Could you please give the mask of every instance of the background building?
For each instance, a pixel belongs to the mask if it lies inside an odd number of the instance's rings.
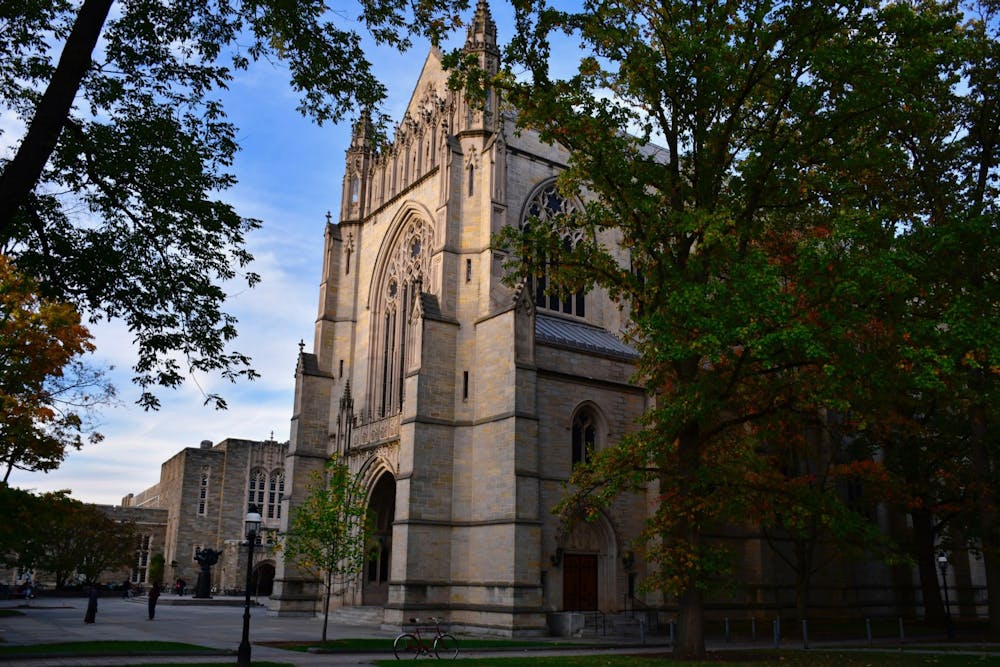
[[[169,585],[181,578],[192,591],[201,566],[193,559],[197,550],[210,548],[222,552],[218,564],[213,567],[213,585],[218,593],[245,589],[246,557],[244,522],[249,505],[254,504],[259,508],[263,521],[259,542],[262,548],[255,553],[253,591],[260,595],[270,595],[274,573],[274,540],[282,515],[281,495],[285,492],[284,460],[288,445],[271,440],[257,441],[228,438],[214,445],[206,439],[199,447],[185,448],[162,464],[159,483],[139,493],[129,494],[122,499],[122,507],[155,510],[166,518],[162,531],[146,533],[148,554],[163,553],[165,560],[165,583]],[[134,582],[146,582],[143,577]]]

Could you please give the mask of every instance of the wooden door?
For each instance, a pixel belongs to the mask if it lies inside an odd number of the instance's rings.
[[[565,554],[563,558],[564,585],[563,590],[563,610],[568,611],[575,611],[594,610],[598,609],[598,556],[591,554]]]

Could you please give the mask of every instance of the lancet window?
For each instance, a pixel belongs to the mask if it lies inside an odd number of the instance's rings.
[[[387,258],[378,289],[373,316],[373,335],[371,365],[371,392],[369,410],[377,418],[395,414],[402,408],[406,367],[411,357],[411,343],[413,336],[413,315],[428,269],[429,248],[432,238],[429,226],[417,219],[407,224]]]
[[[572,426],[571,461],[573,467],[589,460],[598,447],[598,421],[594,410],[589,407],[584,407],[576,413]]]
[[[552,284],[548,274],[547,268],[543,268],[540,275],[533,276],[532,283],[537,308],[583,317],[586,315],[586,304],[585,293],[581,290],[574,293],[569,293]],[[525,209],[523,225],[538,224],[550,224],[555,216],[572,212],[577,208],[572,201],[560,196],[553,181],[537,190],[528,203]],[[563,236],[562,242],[565,250],[570,251],[582,238],[582,231],[576,230]],[[538,266],[547,267],[546,257],[542,256],[538,258]]]

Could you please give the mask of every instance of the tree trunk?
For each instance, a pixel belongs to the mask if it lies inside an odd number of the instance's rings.
[[[685,572],[686,588],[679,597],[679,615],[676,642],[674,648],[674,657],[682,659],[696,659],[705,657],[704,620],[704,594],[690,574]],[[680,488],[677,493],[682,496],[687,495],[694,484],[688,484],[686,480],[696,480],[701,461],[701,445],[698,424],[690,424],[679,437],[677,450]],[[702,537],[699,517],[690,515],[689,511],[683,510],[672,539],[685,543],[697,557],[701,557]]]
[[[114,0],[84,0],[72,29],[65,43],[54,73],[39,102],[26,134],[17,151],[0,176],[0,238],[7,238],[13,217],[35,188],[62,132],[83,79],[91,63],[91,57]]]
[[[332,587],[332,573],[328,571],[327,573],[324,600],[324,617],[322,633],[322,642],[326,644],[327,638],[329,607]]]
[[[797,539],[793,541],[796,554],[795,587],[797,621],[801,622],[807,619],[809,600],[809,593],[812,569],[813,551],[808,541]]]
[[[706,656],[704,636],[704,596],[700,589],[692,585],[679,599],[679,612],[676,638],[673,650],[674,658],[683,660],[690,659],[702,659]]]
[[[917,561],[926,621],[943,623],[945,619],[943,600],[937,574],[937,561],[934,546],[934,533],[930,512],[925,509],[913,509],[911,513],[913,525],[914,555]]]

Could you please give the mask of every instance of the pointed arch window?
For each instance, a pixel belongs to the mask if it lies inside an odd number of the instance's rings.
[[[598,446],[598,429],[596,416],[593,410],[589,408],[584,408],[575,415],[572,426],[571,463],[573,467],[585,463],[592,457]]]
[[[550,279],[547,268],[543,268],[540,274],[533,277],[530,284],[535,296],[535,303],[537,308],[583,317],[586,316],[586,296],[583,290],[572,293],[559,289]],[[554,181],[538,189],[526,206],[522,223],[525,227],[531,224],[551,224],[553,217],[570,213],[577,209],[574,203],[558,194]],[[570,252],[582,239],[584,233],[580,230],[575,230],[563,236],[562,242],[565,250]],[[538,266],[547,267],[546,257],[543,255],[538,258]]]
[[[377,418],[393,415],[401,410],[404,398],[404,381],[407,366],[412,355],[410,349],[415,324],[412,320],[428,269],[428,249],[431,241],[430,228],[420,220],[409,222],[386,259],[387,263],[377,295],[376,313],[371,360],[371,391],[369,410]]]

